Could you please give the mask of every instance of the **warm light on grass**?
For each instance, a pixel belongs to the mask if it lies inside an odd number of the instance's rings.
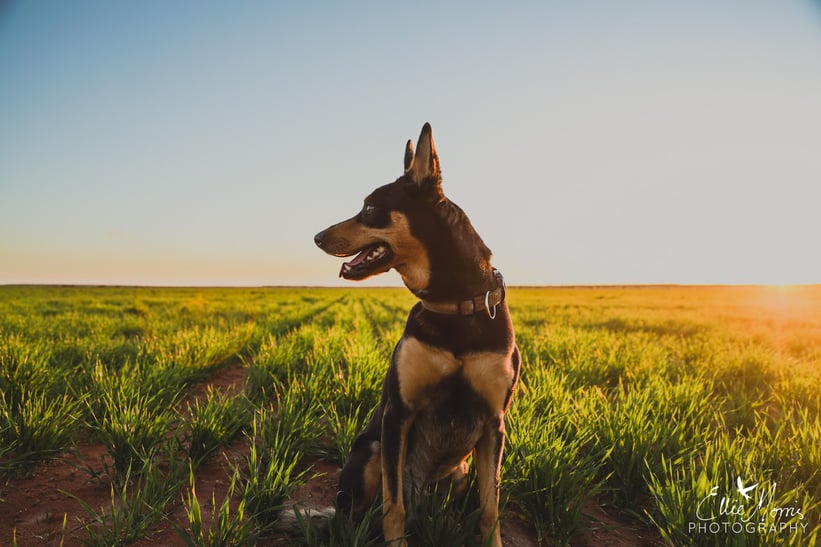
[[[414,298],[402,289],[153,289],[11,288],[0,288],[0,382],[5,394],[0,400],[0,466],[13,473],[57,452],[91,437],[105,443],[114,466],[96,479],[112,482],[111,503],[99,508],[87,505],[84,527],[91,545],[143,538],[182,499],[185,519],[174,524],[187,543],[242,537],[252,543],[269,541],[275,520],[297,487],[312,476],[312,465],[319,457],[338,466],[379,398],[382,379]],[[503,472],[504,511],[526,515],[534,536],[555,544],[574,543],[590,504],[601,504],[635,529],[654,529],[672,545],[715,544],[806,545],[817,540],[821,505],[821,286],[737,287],[509,288],[508,297],[523,359],[521,388],[507,419],[509,438]],[[793,532],[694,535],[687,530],[697,503],[715,487],[728,491],[742,474],[746,483],[778,484],[771,503],[801,508],[806,528]],[[233,485],[233,499],[198,499],[192,486],[202,463],[221,456],[221,447],[239,436],[251,452],[227,472],[224,483]],[[470,535],[472,508],[457,500],[454,514],[437,510],[437,499],[420,497],[416,513],[431,526],[413,534],[456,546]],[[337,516],[327,530],[307,519],[293,545],[378,543],[378,506],[361,526]],[[187,399],[188,386],[241,361],[248,372],[240,394],[208,389],[198,400]],[[794,517],[776,515],[765,522],[795,526]],[[76,413],[83,417],[73,429],[59,426]]]

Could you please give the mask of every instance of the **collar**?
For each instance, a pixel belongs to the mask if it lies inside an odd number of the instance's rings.
[[[497,269],[493,268],[493,274],[496,281],[496,288],[485,293],[469,299],[458,301],[434,302],[420,298],[421,305],[427,310],[436,313],[442,314],[468,316],[479,312],[485,310],[490,318],[494,319],[496,315],[496,307],[504,301],[506,292],[504,280],[502,275]]]

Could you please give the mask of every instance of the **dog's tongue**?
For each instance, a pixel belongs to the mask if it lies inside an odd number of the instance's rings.
[[[356,267],[364,262],[369,262],[384,256],[386,249],[384,245],[378,243],[364,249],[355,257],[349,262],[344,262],[338,276],[342,277]]]
[[[363,262],[364,262],[369,253],[371,249],[370,248],[366,248],[359,253],[355,258],[348,262],[344,262],[341,267],[339,274],[339,277],[344,277],[344,274],[350,271],[354,267]]]
[[[371,246],[362,250],[355,258],[346,264],[352,267],[356,266],[365,261],[366,257],[373,251],[374,247],[375,246]]]

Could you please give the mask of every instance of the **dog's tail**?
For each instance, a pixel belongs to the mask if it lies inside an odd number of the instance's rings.
[[[275,531],[288,535],[293,535],[298,533],[303,530],[308,526],[312,526],[321,529],[327,528],[337,512],[334,507],[328,507],[320,509],[304,509],[292,504],[281,511],[274,525]]]

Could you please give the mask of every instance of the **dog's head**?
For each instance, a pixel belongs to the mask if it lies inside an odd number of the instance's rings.
[[[396,268],[410,290],[423,290],[428,286],[430,275],[429,245],[423,243],[447,227],[437,224],[436,206],[445,200],[441,188],[441,173],[430,124],[423,125],[415,151],[411,140],[406,143],[403,175],[393,182],[378,188],[365,198],[363,207],[354,217],[329,227],[316,235],[314,239],[317,246],[330,255],[341,257],[355,256],[352,260],[343,263],[339,276],[349,280],[361,280]]]

